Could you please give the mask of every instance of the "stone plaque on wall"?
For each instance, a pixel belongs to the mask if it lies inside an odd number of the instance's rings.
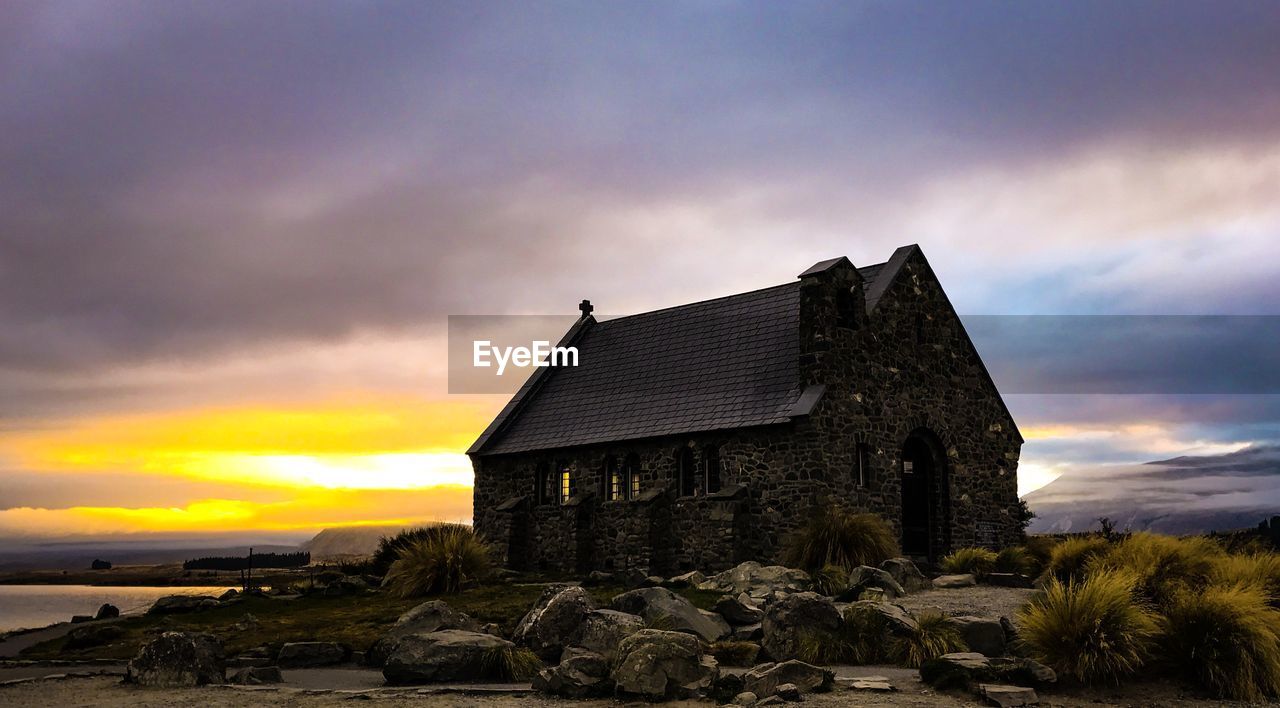
[[[1000,534],[998,524],[988,521],[977,521],[975,527],[975,537],[976,545],[994,550],[999,550],[1000,546]]]

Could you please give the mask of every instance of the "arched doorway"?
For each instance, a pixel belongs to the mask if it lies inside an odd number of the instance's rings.
[[[900,466],[902,498],[902,550],[907,556],[925,557],[932,561],[946,553],[949,537],[949,521],[946,464],[940,441],[931,431],[922,428],[912,432],[903,443]]]

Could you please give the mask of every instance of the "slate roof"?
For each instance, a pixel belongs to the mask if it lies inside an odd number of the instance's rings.
[[[799,312],[800,282],[787,284],[676,307],[599,322],[589,318],[580,321],[561,342],[579,347],[579,366],[552,370],[538,369],[470,449],[469,454],[505,454],[688,433],[785,423],[811,410],[822,394],[821,386],[802,391],[799,380]],[[884,263],[860,269],[868,295]]]

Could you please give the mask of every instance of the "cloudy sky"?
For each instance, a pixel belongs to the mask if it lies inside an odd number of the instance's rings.
[[[130,532],[259,529],[299,531],[343,523],[469,518],[470,470],[461,453],[504,399],[446,395],[444,349],[447,314],[572,313],[580,298],[619,315],[788,281],[816,260],[844,254],[860,265],[884,261],[898,244],[920,243],[962,315],[1280,315],[1280,5],[1251,2],[816,3],[30,2],[0,5],[0,535],[68,536]],[[1025,489],[1086,466],[1228,451],[1280,437],[1280,398],[1232,388],[1206,392],[1193,385],[1214,362],[1174,366],[1160,391],[1009,394],[1008,400],[1027,438],[1021,475]]]

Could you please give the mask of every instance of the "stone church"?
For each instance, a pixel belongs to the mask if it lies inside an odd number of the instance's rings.
[[[964,545],[996,547],[1016,541],[1019,532],[1016,472],[1022,438],[996,387],[919,246],[898,248],[887,262],[858,268],[844,257],[818,263],[784,285],[598,322],[589,304],[559,344],[579,349],[579,366],[537,369],[469,450],[475,474],[474,525],[497,546],[507,567],[575,572],[634,569],[649,574],[721,570],[746,560],[772,561],[788,534],[825,503],[880,515],[894,528],[906,554],[931,560]]]

